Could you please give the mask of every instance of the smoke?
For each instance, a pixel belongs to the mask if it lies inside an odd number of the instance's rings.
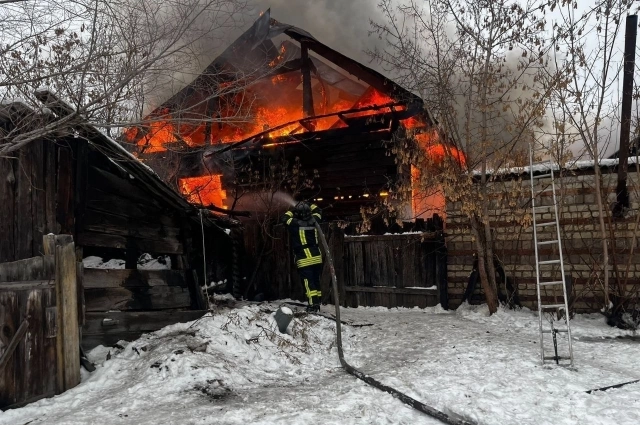
[[[283,23],[293,25],[307,31],[320,41],[343,54],[369,66],[380,69],[365,51],[373,51],[382,41],[368,33],[371,31],[370,21],[382,18],[375,1],[367,0],[321,0],[317,1],[311,0],[292,1],[288,0],[188,0],[195,11],[199,3],[213,9],[196,20],[188,36],[194,39],[190,44],[191,52],[173,61],[180,64],[179,68],[168,73],[166,67],[147,81],[149,95],[144,110],[150,112],[191,82],[218,56],[243,33],[249,28],[262,12],[271,9],[271,17]]]
[[[311,34],[321,42],[347,56],[368,65],[371,59],[365,52],[374,49],[381,41],[376,37],[368,35],[371,30],[370,20],[379,20],[382,16],[377,6],[377,2],[373,0],[300,0],[296,1],[286,0],[252,0],[252,4],[256,11],[263,11],[271,7],[271,17],[283,23],[290,24],[305,30]]]

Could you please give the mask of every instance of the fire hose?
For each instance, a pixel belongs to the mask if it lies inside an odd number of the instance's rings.
[[[336,274],[334,265],[329,247],[323,232],[319,224],[315,221],[315,226],[325,252],[325,256],[330,268],[335,306],[336,335],[338,355],[341,366],[350,374],[366,383],[390,394],[402,402],[419,411],[439,420],[444,423],[452,425],[476,425],[474,422],[460,417],[455,418],[425,404],[395,389],[384,384],[369,376],[347,363],[344,357],[342,343],[340,309],[340,304]]]

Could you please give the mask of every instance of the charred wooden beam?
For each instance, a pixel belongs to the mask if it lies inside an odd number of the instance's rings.
[[[285,63],[276,67],[268,76],[275,76],[295,71],[301,70],[303,66],[303,62],[301,58],[288,61]],[[310,66],[313,66],[312,62]]]
[[[314,116],[281,124],[237,142],[232,143],[221,149],[205,152],[204,157],[219,155],[247,144],[261,142],[268,143],[264,141],[266,136],[275,131],[288,127],[297,122],[315,120],[336,116],[337,117],[341,114],[345,116],[349,114],[393,108],[397,106],[405,106],[405,104],[400,102],[390,102],[392,103],[381,105],[374,105],[360,108],[356,108],[344,111]],[[416,113],[410,110],[403,111],[383,112],[380,113],[390,116],[392,122],[396,122],[403,119],[409,118]],[[358,130],[358,133],[378,131],[381,128],[368,128],[365,130]],[[308,139],[310,135],[307,132],[300,136]],[[367,122],[372,117],[365,117]],[[296,137],[294,135],[285,137]],[[326,133],[327,131],[317,133]],[[339,130],[346,130],[344,129],[336,129]]]
[[[307,41],[302,41],[301,44],[302,76],[303,102],[303,113],[304,117],[315,116],[313,101],[311,79],[311,72],[310,59],[308,49]]]

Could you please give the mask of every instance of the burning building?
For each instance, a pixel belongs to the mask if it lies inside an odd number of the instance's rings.
[[[124,136],[139,158],[150,166],[193,203],[220,210],[252,210],[245,200],[248,194],[273,192],[279,189],[300,193],[304,199],[312,199],[324,209],[326,218],[350,219],[360,216],[361,207],[377,204],[392,192],[400,180],[412,178],[412,170],[402,166],[390,152],[389,145],[395,132],[404,128],[418,133],[416,146],[432,156],[444,152],[434,129],[435,121],[425,109],[421,99],[375,71],[345,56],[325,45],[304,30],[273,20],[268,10],[238,39],[217,58],[191,83],[151,113],[142,125],[128,130]],[[425,206],[413,199],[413,216],[420,216]]]

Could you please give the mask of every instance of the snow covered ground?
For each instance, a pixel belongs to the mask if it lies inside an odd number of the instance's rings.
[[[272,316],[279,303],[248,304],[234,309],[218,307],[215,315],[190,324],[176,324],[115,349],[98,347],[89,354],[98,367],[94,373],[83,373],[83,383],[62,395],[0,414],[0,424],[142,424],[435,424],[440,423],[341,371],[334,343],[334,322],[318,316],[295,317],[287,335],[278,334]],[[460,414],[480,424],[640,424],[640,383],[589,395],[585,391],[640,378],[638,341],[616,336],[631,336],[630,332],[609,328],[599,315],[579,316],[573,323],[576,370],[539,364],[537,321],[535,312],[502,310],[489,317],[485,306],[464,306],[456,311],[445,311],[438,307],[423,310],[374,308],[342,309],[343,319],[355,324],[372,324],[360,327],[342,326],[346,360],[373,377],[447,413]]]

